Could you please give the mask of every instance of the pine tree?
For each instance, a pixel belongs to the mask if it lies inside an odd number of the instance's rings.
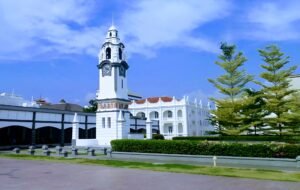
[[[244,130],[242,120],[243,122],[241,112],[243,99],[241,98],[241,94],[245,91],[247,83],[253,79],[253,77],[249,75],[241,68],[246,61],[245,57],[241,52],[235,53],[236,46],[232,45],[227,45],[226,43],[222,43],[220,49],[222,50],[222,54],[219,57],[220,60],[215,63],[224,69],[225,73],[214,80],[209,78],[209,80],[218,90],[223,96],[221,99],[210,98],[215,102],[217,109],[211,111],[212,116],[209,120],[216,125],[217,125],[221,134],[237,134]]]
[[[266,109],[269,115],[264,119],[266,124],[271,127],[269,132],[281,135],[288,130],[289,126],[289,120],[286,116],[291,108],[290,106],[292,101],[290,97],[295,91],[290,88],[290,80],[289,78],[297,68],[296,66],[286,68],[289,61],[289,57],[284,55],[277,46],[271,45],[262,50],[259,50],[260,55],[263,59],[264,63],[260,66],[265,70],[260,76],[266,81],[262,85],[263,88],[262,91],[264,94],[264,98],[266,101]]]
[[[253,135],[257,135],[257,131],[258,133],[264,125],[264,123],[262,119],[263,118],[268,115],[268,113],[265,109],[266,101],[264,100],[262,91],[256,91],[252,89],[247,89],[245,93],[242,111],[243,119],[243,124],[248,127],[248,132],[253,133],[255,134]]]
[[[298,91],[297,93],[293,93],[289,98],[290,98],[289,111],[284,115],[287,119],[287,123],[286,121],[285,125],[288,126],[288,134],[294,134],[292,135],[299,134],[300,134],[300,92]]]

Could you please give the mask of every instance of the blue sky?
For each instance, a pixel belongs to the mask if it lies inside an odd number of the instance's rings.
[[[179,98],[185,95],[204,99],[218,94],[207,79],[216,77],[223,72],[214,63],[217,59],[220,42],[224,41],[236,44],[239,50],[243,52],[248,59],[245,66],[248,72],[257,75],[261,70],[260,66],[262,62],[256,51],[270,44],[278,44],[284,52],[291,57],[291,65],[299,65],[300,59],[300,1],[294,0],[253,0],[249,1],[231,0],[150,0],[134,0],[130,1],[114,0],[109,1],[101,0],[28,0],[24,1],[14,0],[0,0],[0,92],[14,92],[28,99],[32,97],[37,98],[41,96],[54,103],[63,98],[67,101],[82,104],[87,104],[88,100],[94,97],[98,84],[97,55],[107,30],[111,24],[112,16],[127,50],[129,67],[128,81],[130,90],[135,92],[145,97],[154,96],[175,96]]]

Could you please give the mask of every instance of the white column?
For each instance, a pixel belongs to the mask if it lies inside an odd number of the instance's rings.
[[[79,122],[77,117],[77,113],[75,113],[74,116],[72,124],[72,146],[76,146],[76,140],[79,139],[79,130],[78,132],[79,128]]]
[[[175,121],[173,121],[173,134],[172,135],[173,137],[178,136],[178,131],[177,122]]]
[[[186,104],[183,109],[183,120],[182,118],[183,124],[183,134],[184,136],[188,136],[188,126],[189,128],[188,123],[188,107]]]
[[[117,130],[116,128],[117,132],[117,139],[123,139],[123,130],[125,122],[126,122],[123,116],[123,114],[121,110],[120,109],[117,121]]]
[[[148,139],[152,139],[152,122],[149,117],[148,119],[147,117],[146,126],[146,138]]]
[[[163,111],[160,105],[159,114],[159,126],[160,134],[164,135],[164,126],[163,115]]]

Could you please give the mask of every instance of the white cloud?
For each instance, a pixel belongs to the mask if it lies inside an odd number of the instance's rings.
[[[195,37],[193,33],[198,28],[207,23],[227,16],[231,7],[230,1],[220,0],[212,0],[208,1],[204,0],[180,0],[176,1],[164,0],[165,1],[157,0],[148,1],[143,0],[134,5],[123,13],[122,17],[121,26],[122,32],[126,38],[128,43],[129,52],[141,53],[152,56],[158,48],[172,46],[178,46],[191,47],[203,51],[212,52],[216,52],[218,48],[218,42],[202,37]]]
[[[99,7],[100,3],[93,0],[66,0],[62,1],[52,0],[28,0],[24,1],[16,0],[0,0],[0,59],[19,60],[29,59],[31,60],[42,55],[50,55],[54,57],[61,56],[68,56],[85,54],[96,56],[104,35],[107,29],[107,22],[95,27],[91,21],[97,15],[101,14]],[[200,27],[207,23],[224,17],[228,15],[231,7],[230,1],[224,0],[180,0],[176,1],[164,0],[166,1],[154,0],[150,1],[142,0],[134,4],[125,3],[119,18],[120,32],[123,36],[123,40],[127,43],[127,50],[129,54],[134,53],[138,53],[149,56],[155,56],[156,51],[161,47],[180,46],[193,48],[201,51],[212,52],[218,52],[218,42],[214,39],[208,37],[195,32]]]
[[[24,59],[48,53],[63,54],[70,54],[74,53],[79,54],[91,54],[96,55],[100,42],[99,37],[101,37],[104,32],[103,28],[95,26],[88,26],[87,22],[93,10],[93,1],[75,0],[66,0],[62,1],[52,0],[28,0],[24,1],[14,0],[0,0],[0,23],[1,27],[0,32],[0,40],[1,44],[0,49],[0,56],[3,60],[4,58],[13,59]]]
[[[246,29],[249,31],[245,32],[247,37],[251,37],[256,39],[277,41],[288,40],[293,40],[300,39],[300,29],[299,25],[300,23],[300,1],[296,0],[291,0],[287,1],[268,1],[256,3],[250,10],[249,8],[246,18],[248,28]]]

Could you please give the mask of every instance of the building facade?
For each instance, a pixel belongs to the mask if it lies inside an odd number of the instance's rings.
[[[164,135],[166,139],[170,139],[176,136],[198,136],[205,135],[209,131],[213,131],[214,127],[210,125],[208,120],[209,116],[209,106],[203,106],[202,103],[195,100],[194,102],[190,102],[188,97],[184,97],[181,99],[177,99],[174,97],[156,97],[139,100],[135,100],[130,104],[129,109],[132,115],[143,118],[150,118],[151,121],[156,121],[158,122],[160,134]]]
[[[50,144],[63,145],[71,143],[72,133],[72,123],[75,112],[67,111],[41,108],[6,105],[0,105],[0,146],[32,145],[45,144]],[[95,138],[96,124],[94,113],[90,113],[78,112],[78,130],[79,138],[84,139]]]

